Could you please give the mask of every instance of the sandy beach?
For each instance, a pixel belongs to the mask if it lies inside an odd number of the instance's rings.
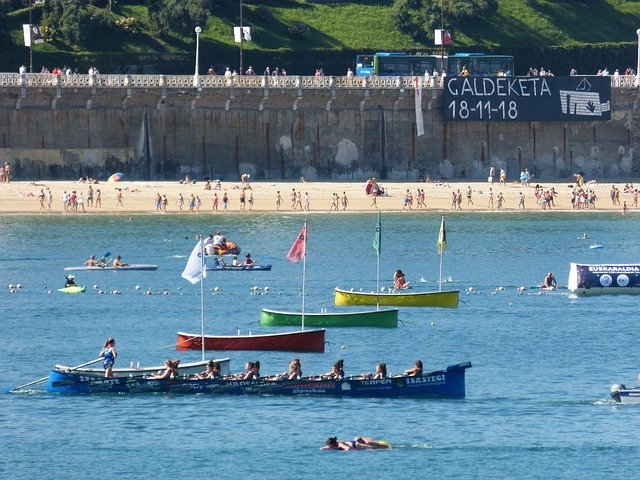
[[[115,183],[100,182],[92,185],[95,193],[93,207],[86,201],[89,184],[76,181],[55,181],[13,182],[0,184],[0,214],[191,214],[189,204],[192,195],[201,199],[200,214],[214,213],[225,214],[231,213],[276,212],[276,199],[279,191],[282,198],[280,212],[293,213],[291,194],[293,190],[302,192],[301,204],[304,208],[306,192],[308,194],[309,212],[329,212],[333,208],[332,199],[334,193],[338,195],[337,207],[338,213],[384,211],[450,211],[453,191],[463,194],[459,211],[496,211],[498,194],[504,197],[502,211],[536,212],[541,210],[535,195],[535,186],[539,184],[546,190],[555,189],[556,195],[551,211],[572,211],[571,195],[574,185],[569,179],[565,182],[546,182],[532,183],[528,188],[513,182],[502,185],[486,182],[380,182],[386,194],[375,198],[365,193],[366,179],[361,182],[292,182],[270,181],[250,182],[251,189],[245,190],[245,210],[241,209],[241,183],[222,182],[220,189],[205,190],[203,182],[192,184],[164,181],[123,181]],[[633,194],[625,192],[625,183],[592,183],[583,186],[587,190],[594,190],[597,196],[595,210],[611,210],[622,214],[622,205],[612,205],[610,193],[613,184],[620,190],[620,203],[626,202],[631,213],[639,209],[633,205]],[[83,194],[85,212],[80,205],[77,211],[65,212],[62,199],[64,192]],[[156,198],[158,194],[167,198],[166,212],[156,210]],[[403,204],[407,189],[413,195],[413,204],[410,209]],[[518,210],[520,191],[524,196],[525,211]],[[424,190],[424,206],[418,204],[418,189]],[[228,210],[224,210],[222,199],[226,191],[229,199]],[[218,212],[213,211],[213,198],[216,193],[219,199]],[[494,208],[489,207],[490,188],[493,192]],[[178,203],[179,194],[185,198],[181,212]],[[101,193],[101,206],[96,206],[97,190]],[[122,195],[122,206],[116,206],[119,191]],[[40,203],[41,190],[45,193],[44,208]],[[48,191],[51,191],[51,213],[48,207]],[[342,199],[346,194],[348,201],[344,211]],[[468,203],[467,193],[470,187],[472,204]],[[248,201],[253,194],[253,205]]]

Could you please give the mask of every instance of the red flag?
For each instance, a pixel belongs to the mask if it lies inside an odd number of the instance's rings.
[[[305,224],[290,250],[287,256],[288,261],[292,263],[298,262],[304,258],[306,253],[307,227],[306,221]]]

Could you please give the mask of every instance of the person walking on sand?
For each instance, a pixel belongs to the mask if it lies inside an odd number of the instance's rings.
[[[44,189],[41,189],[39,194],[38,197],[40,204],[40,210],[45,210],[45,202],[46,196],[44,192]]]
[[[308,212],[310,209],[310,200],[308,192],[305,192],[304,200],[303,209]]]
[[[492,210],[493,210],[494,206],[494,196],[492,188],[489,189],[488,202],[488,208]]]
[[[123,206],[123,198],[122,189],[120,188],[118,188],[117,198],[116,207],[119,206]]]
[[[345,191],[343,191],[343,194],[341,199],[342,207],[343,207],[342,210],[345,211],[348,205],[348,199],[347,195]]]
[[[470,185],[469,185],[467,189],[467,194],[466,192],[467,200],[467,205],[473,205],[472,196],[472,189]]]
[[[275,201],[276,211],[279,211],[282,203],[282,197],[280,191],[278,190],[277,192]]]
[[[295,188],[293,188],[291,194],[290,193],[291,203],[291,208],[294,210],[296,210],[296,202],[297,194]]]
[[[519,200],[517,209],[520,210],[524,211],[525,209],[525,198],[523,192],[521,192],[523,191],[519,192]]]
[[[49,214],[52,210],[52,205],[53,197],[52,193],[50,189],[47,189],[47,207]]]
[[[96,189],[95,204],[96,208],[99,207],[101,207],[101,193],[100,189]]]
[[[179,211],[181,212],[183,211],[184,199],[182,193],[179,193],[177,204]]]
[[[219,209],[219,198],[217,193],[214,193],[212,208],[213,208],[213,211],[217,212]]]
[[[226,211],[228,210],[229,198],[227,193],[225,190],[223,197],[223,210]]]

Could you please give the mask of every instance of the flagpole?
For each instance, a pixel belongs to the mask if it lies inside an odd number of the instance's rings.
[[[204,243],[202,239],[202,235],[200,235],[200,247],[201,266],[200,273],[201,277],[200,280],[201,314],[201,349],[202,361],[206,360],[205,359],[205,342],[204,335],[205,337],[204,328],[204,282],[206,265],[204,253]]]
[[[442,214],[440,227],[437,244],[438,248],[438,252],[440,256],[439,281],[439,293],[442,289],[442,279],[443,257],[444,251],[447,247],[446,240],[446,235],[444,219],[444,214]]]
[[[440,259],[439,278],[439,292],[441,291],[442,287],[442,277],[443,259],[443,253],[440,253]]]
[[[379,285],[380,271],[380,254],[381,244],[380,246],[381,240],[381,231],[377,231],[376,234],[377,246],[376,250],[377,254],[377,259],[376,282],[376,310],[379,310],[380,303],[379,302],[380,289]],[[380,211],[378,211],[378,227],[381,230]]]
[[[307,221],[305,218],[304,231],[305,232],[304,239],[304,244],[303,267],[302,292],[302,301],[301,324],[301,329],[304,330],[305,310],[305,298],[306,276],[306,252],[308,232],[307,225]]]

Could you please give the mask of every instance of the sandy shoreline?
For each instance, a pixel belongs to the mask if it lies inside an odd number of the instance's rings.
[[[513,182],[501,186],[495,181],[492,186],[487,182],[450,182],[446,184],[413,182],[380,182],[388,195],[376,197],[376,205],[372,205],[373,198],[365,194],[366,180],[361,182],[293,182],[271,181],[251,182],[251,190],[246,190],[245,211],[241,210],[240,196],[242,191],[240,182],[222,182],[222,190],[204,190],[204,183],[188,184],[164,181],[144,181],[109,183],[101,182],[92,186],[94,191],[101,190],[101,207],[93,206],[87,205],[87,193],[89,185],[75,181],[57,181],[13,182],[0,184],[0,214],[167,214],[190,214],[189,205],[191,195],[199,196],[201,200],[200,214],[216,214],[267,212],[276,212],[276,199],[278,190],[283,198],[279,212],[292,213],[291,196],[293,189],[302,192],[302,205],[308,192],[310,212],[329,212],[332,208],[332,197],[335,192],[338,196],[338,213],[350,212],[403,211],[403,197],[408,189],[413,195],[413,205],[410,211],[450,211],[452,192],[460,191],[462,195],[461,212],[483,212],[496,210],[498,193],[504,196],[503,211],[518,211],[520,191],[525,195],[525,210],[520,213],[541,211],[534,194],[536,182],[525,188]],[[622,206],[611,204],[610,193],[613,184],[620,190],[620,203],[626,201],[630,212],[638,211],[638,207],[632,206],[633,194],[624,192],[625,183],[606,183],[587,184],[584,189],[593,189],[597,195],[596,210],[610,210],[621,214]],[[572,211],[570,197],[573,185],[568,179],[566,182],[539,182],[546,190],[554,188],[557,193],[552,211]],[[65,191],[83,193],[86,212],[64,212],[62,196]],[[167,197],[167,212],[157,212],[155,203],[157,194]],[[40,205],[41,190],[52,195],[51,213],[45,196],[44,210]],[[425,206],[418,206],[417,195],[418,188],[424,190]],[[229,198],[228,210],[224,212],[222,198],[226,190]],[[218,212],[213,212],[213,199],[215,193],[219,198]],[[122,189],[122,206],[116,206],[118,189]],[[489,207],[489,188],[493,190],[494,208]],[[184,204],[181,212],[178,206],[179,193],[184,196]],[[348,199],[347,209],[343,211],[342,198],[345,193]],[[467,193],[470,186],[472,204],[468,204]],[[253,193],[253,205],[250,210],[249,193]]]

